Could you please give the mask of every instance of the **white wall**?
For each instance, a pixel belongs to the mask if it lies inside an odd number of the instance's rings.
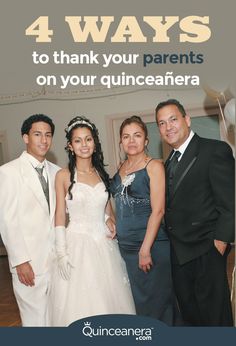
[[[20,129],[22,122],[29,116],[36,113],[43,113],[50,116],[55,121],[56,129],[52,149],[49,158],[61,166],[67,165],[67,158],[64,149],[65,143],[65,134],[64,129],[69,121],[76,115],[84,115],[94,122],[98,126],[106,163],[109,163],[109,146],[108,125],[109,119],[116,117],[138,113],[143,114],[147,112],[154,115],[154,109],[158,103],[169,98],[177,98],[188,109],[199,108],[203,108],[209,105],[217,105],[215,101],[206,97],[206,93],[201,89],[179,90],[160,91],[154,90],[134,91],[122,94],[115,95],[115,92],[110,96],[96,98],[96,93],[91,93],[91,97],[83,100],[45,100],[14,104],[4,105],[0,105],[0,132],[6,132],[7,142],[7,161],[16,158],[24,149],[23,141],[21,140]],[[127,92],[126,88],[121,91]]]

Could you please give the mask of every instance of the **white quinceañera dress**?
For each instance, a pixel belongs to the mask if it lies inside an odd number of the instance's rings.
[[[135,309],[125,265],[119,251],[117,241],[107,237],[109,232],[104,220],[105,207],[107,202],[108,195],[105,189],[104,183],[102,181],[93,187],[89,185],[79,182],[75,183],[72,189],[73,199],[69,200],[67,195],[66,202],[69,215],[69,224],[67,228],[67,243],[70,260],[74,267],[71,271],[71,278],[67,281],[62,279],[56,267],[52,281],[52,285],[50,294],[49,313],[51,326],[67,326],[76,320],[90,316],[105,314],[135,314]]]

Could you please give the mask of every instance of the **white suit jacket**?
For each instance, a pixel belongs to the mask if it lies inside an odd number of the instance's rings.
[[[46,273],[50,268],[54,254],[54,245],[55,241],[54,228],[55,198],[54,182],[56,173],[60,168],[45,159],[45,167],[48,177],[50,201],[50,214],[45,196],[36,171],[27,158],[26,152],[23,152],[19,158],[8,163],[0,167],[0,232],[8,254],[10,268],[11,272],[15,273],[15,266],[25,262],[29,261],[36,275],[40,275]]]

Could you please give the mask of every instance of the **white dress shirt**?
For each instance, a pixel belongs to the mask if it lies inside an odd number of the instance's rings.
[[[180,161],[186,149],[194,135],[194,132],[191,130],[188,137],[185,141],[180,147],[176,149],[175,147],[174,152],[172,156],[174,155],[176,151],[179,151],[181,154],[178,159],[178,161]]]
[[[28,159],[31,164],[34,168],[40,168],[44,167],[43,171],[43,175],[46,180],[46,182],[48,181],[46,169],[45,160],[42,162],[38,161],[35,157],[30,154],[26,152],[27,159]]]

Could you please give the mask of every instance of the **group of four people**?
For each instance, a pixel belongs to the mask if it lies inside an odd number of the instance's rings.
[[[191,121],[183,106],[175,99],[159,103],[156,109],[156,120],[161,136],[173,149],[164,166],[160,160],[151,158],[147,153],[148,137],[147,127],[140,117],[133,116],[124,120],[120,128],[120,143],[126,157],[111,180],[104,167],[104,159],[96,126],[86,118],[78,116],[71,120],[66,129],[66,149],[69,159],[68,168],[61,169],[44,159],[51,145],[54,127],[51,119],[44,115],[34,115],[25,120],[21,130],[26,149],[19,158],[0,167],[0,231],[7,250],[12,275],[13,287],[19,308],[23,326],[66,326],[79,319],[100,314],[136,314],[155,318],[169,325],[212,326],[233,326],[233,321],[226,267],[227,256],[234,238],[234,161],[231,149],[225,142],[201,138],[190,129]],[[110,200],[111,194],[115,200],[116,218],[113,213]]]

